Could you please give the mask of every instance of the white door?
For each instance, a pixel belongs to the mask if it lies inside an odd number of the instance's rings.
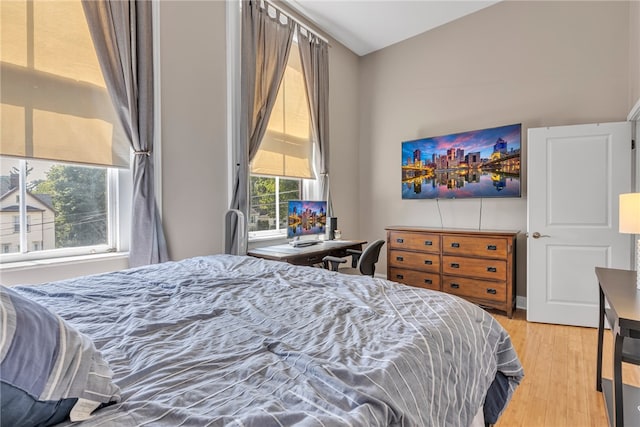
[[[599,294],[597,281],[594,270],[596,266],[630,269],[631,235],[618,233],[618,194],[631,191],[631,122],[595,124],[528,129],[528,182],[527,297],[527,321],[597,327]]]

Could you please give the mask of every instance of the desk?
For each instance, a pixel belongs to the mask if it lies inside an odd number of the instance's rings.
[[[599,282],[599,317],[596,389],[603,392],[602,363],[604,324],[605,315],[610,325],[613,336],[613,385],[605,379],[604,397],[611,426],[620,427],[625,425],[624,418],[627,426],[640,426],[640,414],[636,408],[640,403],[640,392],[637,388],[625,385],[623,394],[622,371],[622,361],[640,362],[640,340],[636,339],[640,337],[640,291],[636,287],[636,271],[631,271],[596,267],[595,271]],[[610,307],[605,307],[605,298],[608,303]]]
[[[347,256],[346,249],[351,249],[362,250],[362,246],[367,241],[355,240],[327,240],[315,245],[303,247],[294,247],[288,244],[270,246],[255,248],[248,251],[248,255],[260,258],[287,262],[291,264],[299,265],[312,266],[321,262],[324,257],[328,255],[339,257],[343,257]]]

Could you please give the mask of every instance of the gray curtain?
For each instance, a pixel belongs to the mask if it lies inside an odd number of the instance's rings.
[[[329,88],[328,44],[308,31],[306,35],[298,31],[298,42],[310,113],[313,136],[318,145],[320,157],[319,162],[321,181],[321,192],[323,200],[327,200],[327,216],[334,216],[330,194],[329,169],[329,108],[328,104]]]
[[[107,0],[101,1],[83,0],[82,4],[108,90],[120,121],[135,153],[132,169],[133,177],[132,223],[129,262],[131,267],[168,261],[168,253],[154,194],[154,179],[152,151],[154,132],[153,54],[152,33],[152,3],[148,1],[126,0]]]
[[[241,111],[239,137],[235,145],[236,167],[234,180],[233,197],[230,208],[244,213],[246,219],[249,207],[248,199],[249,187],[249,163],[257,153],[261,141],[266,131],[268,123],[286,67],[295,28],[294,20],[283,17],[280,11],[271,9],[274,16],[271,16],[266,8],[262,8],[259,1],[246,1],[242,3],[241,38]],[[240,228],[232,224],[232,229],[227,231],[231,237],[225,247],[225,253],[243,254],[247,239],[247,232],[239,233]]]

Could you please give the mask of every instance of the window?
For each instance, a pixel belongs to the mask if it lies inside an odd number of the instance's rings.
[[[251,176],[250,186],[251,202],[251,212],[249,220],[249,232],[272,231],[281,232],[287,228],[287,216],[288,200],[297,199],[301,199],[301,180],[297,179],[290,179],[283,177],[254,176]]]
[[[126,230],[128,209],[119,204],[131,184],[127,182],[130,148],[116,115],[103,78],[80,0],[53,2],[42,0],[21,0],[0,3],[0,23],[3,29],[0,44],[1,84],[0,113],[3,119],[0,135],[0,238],[3,255],[0,261],[15,261],[27,258],[45,258],[126,249],[126,239],[119,230]]]
[[[20,216],[18,215],[14,215],[13,218],[13,233],[20,233],[21,228],[20,225]],[[27,232],[31,232],[31,216],[27,214],[26,220],[27,228]]]
[[[304,180],[315,180],[313,164],[313,144],[311,136],[310,119],[298,47],[295,42],[291,49],[286,70],[266,132],[259,149],[251,165],[248,229],[250,238],[262,237],[285,234],[287,225],[287,214],[288,200],[303,198]]]
[[[109,217],[109,206],[115,204],[112,188],[116,179],[108,178],[116,173],[104,167],[93,167],[36,160],[23,160],[7,158],[2,161],[2,169],[10,168],[9,179],[0,180],[1,191],[4,196],[0,198],[0,240],[4,243],[11,243],[12,252],[17,253],[85,247],[91,247],[88,252],[113,249],[116,236]],[[22,233],[21,221],[26,223],[26,233]],[[41,242],[27,247],[28,240]],[[21,179],[25,182],[24,186],[19,185]],[[22,197],[13,198],[14,193]]]

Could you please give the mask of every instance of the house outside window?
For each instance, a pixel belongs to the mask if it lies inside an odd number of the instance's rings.
[[[288,200],[305,198],[304,189],[310,186],[306,184],[317,185],[313,163],[313,151],[314,147],[311,135],[310,116],[298,47],[295,41],[291,48],[287,66],[267,128],[259,149],[251,164],[250,185],[249,193],[250,197],[248,225],[249,239],[286,235]]]
[[[123,215],[130,215],[129,210],[118,206],[118,192],[131,184],[122,178],[128,174],[130,148],[115,112],[105,84],[80,0],[57,2],[41,0],[19,0],[0,3],[0,24],[2,28],[0,43],[1,86],[12,90],[2,90],[0,101],[0,115],[4,118],[0,132],[0,240],[5,256],[0,257],[1,262],[105,252],[118,249],[121,238],[118,226],[128,222]]]

